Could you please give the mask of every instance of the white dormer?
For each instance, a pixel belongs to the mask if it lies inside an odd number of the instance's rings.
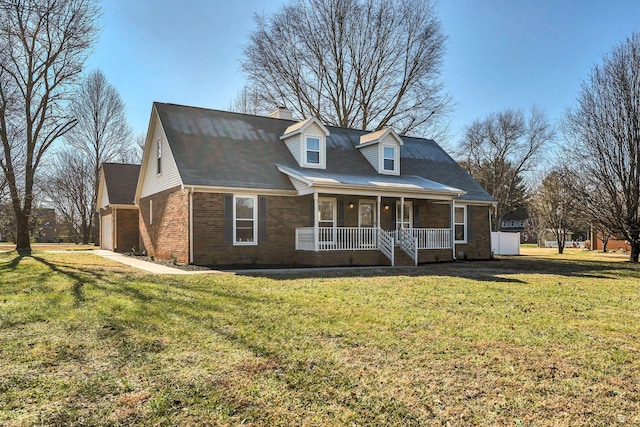
[[[280,139],[284,141],[286,145],[298,163],[302,167],[326,169],[326,137],[330,135],[329,131],[318,118],[312,117],[288,127]]]
[[[404,144],[399,135],[392,128],[385,128],[380,130],[367,134],[361,136],[359,145],[357,147],[374,168],[381,174],[394,175],[400,175],[400,146]]]

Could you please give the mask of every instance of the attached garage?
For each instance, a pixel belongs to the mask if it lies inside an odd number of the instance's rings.
[[[102,249],[120,252],[134,252],[140,250],[138,207],[134,203],[134,199],[140,167],[139,165],[108,163],[104,163],[102,166],[98,192],[98,210],[100,217],[100,245]]]

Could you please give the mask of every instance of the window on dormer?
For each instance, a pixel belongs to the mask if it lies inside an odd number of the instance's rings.
[[[392,147],[384,146],[383,149],[383,169],[386,171],[395,171],[395,152],[396,148]]]
[[[306,163],[311,164],[320,164],[320,139],[313,137],[308,137],[306,140]]]

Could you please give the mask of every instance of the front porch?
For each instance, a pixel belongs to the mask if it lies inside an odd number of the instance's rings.
[[[454,240],[454,219],[450,213],[454,210],[453,200],[395,197],[360,198],[341,195],[314,195],[310,211],[313,215],[310,219],[311,224],[306,227],[296,227],[295,232],[295,251],[329,252],[346,251],[379,251],[394,265],[399,251],[406,253],[414,266],[421,262],[453,258]],[[429,224],[431,227],[421,227],[420,224]],[[430,255],[424,252],[433,251]]]

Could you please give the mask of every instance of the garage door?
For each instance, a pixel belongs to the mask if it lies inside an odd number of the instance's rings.
[[[108,250],[113,250],[113,244],[112,221],[112,215],[110,214],[102,217],[101,222],[101,248]]]

